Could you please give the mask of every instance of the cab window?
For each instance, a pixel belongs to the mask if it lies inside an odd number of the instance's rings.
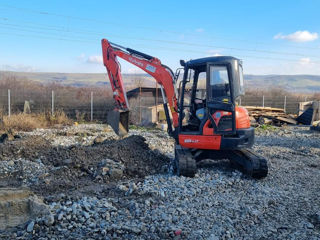
[[[211,100],[212,99],[219,99],[225,97],[230,97],[229,79],[228,75],[228,71],[226,66],[210,66],[210,91],[209,91]]]

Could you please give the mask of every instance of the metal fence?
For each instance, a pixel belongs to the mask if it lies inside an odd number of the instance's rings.
[[[246,96],[242,96],[239,100],[239,105],[246,106],[257,106],[266,107],[279,108],[284,109],[286,113],[291,114],[298,114],[299,112],[299,102],[308,101],[313,100],[309,98],[311,97],[300,95],[302,96],[296,96],[292,95],[288,96],[263,96],[265,95],[260,96],[244,95]]]
[[[33,92],[29,90],[25,91],[21,89],[0,89],[0,111],[6,115],[14,114],[23,112],[27,101],[30,106],[31,113],[38,113],[49,112],[52,114],[57,111],[64,111],[71,119],[80,119],[88,121],[105,121],[106,119],[107,112],[113,108],[113,101],[111,98],[109,89],[104,89],[103,92],[87,88],[69,89],[57,89],[53,90],[47,89],[43,91],[35,91]],[[244,106],[259,106],[279,108],[285,109],[286,113],[297,114],[299,111],[299,102],[313,100],[304,95],[296,96],[292,95],[288,96],[264,96],[259,95],[255,96],[251,95],[245,95],[239,99],[238,104]],[[133,110],[135,110],[141,113],[141,109],[151,107],[144,101],[139,101],[139,104],[131,106]]]
[[[77,91],[60,91],[50,90],[39,93],[39,91],[32,92],[28,91],[23,91],[23,89],[0,89],[0,111],[6,115],[21,113],[25,111],[25,107],[27,104],[30,108],[31,113],[42,113],[49,112],[53,114],[57,111],[64,111],[68,117],[78,120],[95,121],[93,120],[105,121],[107,112],[112,109],[112,104],[113,102],[111,98],[100,92],[91,91],[90,89],[79,88]]]

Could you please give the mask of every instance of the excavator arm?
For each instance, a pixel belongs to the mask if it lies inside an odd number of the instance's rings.
[[[116,107],[112,112],[108,113],[108,122],[118,135],[125,135],[128,131],[128,125],[129,107],[124,84],[121,73],[120,65],[117,59],[118,56],[143,70],[154,78],[160,86],[164,104],[164,108],[167,120],[169,134],[172,134],[172,123],[175,129],[178,127],[178,109],[177,98],[175,88],[175,80],[173,72],[169,67],[162,65],[160,60],[156,58],[129,48],[126,48],[116,44],[112,43],[105,39],[102,39],[102,49],[104,66],[106,67],[111,85],[114,101],[115,99]],[[172,115],[172,122],[171,120],[169,112],[169,107]]]

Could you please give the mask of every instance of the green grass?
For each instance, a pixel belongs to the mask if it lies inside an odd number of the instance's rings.
[[[278,129],[277,127],[270,125],[265,124],[258,126],[256,129],[256,131],[260,132],[269,131],[277,131]]]

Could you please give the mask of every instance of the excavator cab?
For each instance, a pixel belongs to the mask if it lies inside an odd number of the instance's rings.
[[[181,62],[184,67],[184,75],[180,91],[179,106],[182,113],[186,113],[180,115],[180,134],[189,133],[203,135],[207,135],[208,128],[212,128],[215,134],[233,135],[236,134],[236,101],[244,92],[242,70],[242,62],[238,59],[231,57],[224,57],[214,57],[192,60],[186,63],[182,60]]]

